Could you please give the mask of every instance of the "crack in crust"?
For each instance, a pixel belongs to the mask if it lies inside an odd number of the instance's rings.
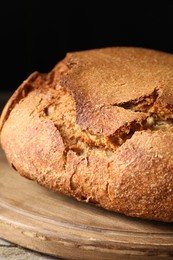
[[[118,104],[114,104],[114,106],[124,107],[122,108],[127,109],[137,112],[141,112],[148,113],[150,110],[153,111],[153,107],[159,96],[159,89],[156,88],[150,95],[144,96],[139,99],[136,99],[129,101]]]
[[[120,105],[117,106],[123,106],[122,109],[129,109],[134,112],[138,112],[145,113],[145,117],[140,121],[135,120],[131,122],[126,123],[121,127],[115,131],[113,135],[107,136],[102,132],[98,133],[94,133],[89,130],[82,130],[80,126],[76,122],[76,108],[75,103],[71,95],[67,92],[60,87],[62,86],[57,86],[54,94],[52,95],[54,96],[51,103],[47,106],[40,109],[44,112],[43,114],[53,122],[60,132],[66,147],[66,151],[71,150],[80,155],[84,153],[84,150],[87,154],[90,149],[96,148],[105,150],[107,156],[111,156],[112,152],[116,150],[120,146],[128,139],[130,139],[136,131],[143,131],[150,130],[155,131],[159,130],[166,131],[173,131],[173,119],[171,118],[164,119],[159,113],[157,115],[157,106],[158,108],[157,100],[159,95],[157,91],[154,91],[151,95],[140,100],[140,102],[135,101]]]
[[[164,107],[160,104],[159,103],[160,90],[159,89],[155,89],[150,95],[143,97],[139,100],[134,100],[122,103],[123,104],[115,104],[114,106],[124,107],[122,108],[136,112],[142,112],[146,114],[147,118],[143,121],[141,130],[145,130],[150,129],[154,131],[155,130],[159,130],[159,129],[164,131],[169,130],[173,131],[173,107],[171,106]]]

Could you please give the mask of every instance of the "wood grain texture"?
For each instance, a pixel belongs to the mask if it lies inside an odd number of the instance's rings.
[[[85,260],[92,259],[123,259],[158,259],[165,259],[172,258],[173,254],[173,224],[142,220],[128,217],[110,212],[92,205],[89,205],[78,202],[73,199],[63,195],[52,192],[18,175],[9,165],[6,160],[4,153],[0,150],[0,237],[24,247],[40,252],[68,259],[81,259]]]

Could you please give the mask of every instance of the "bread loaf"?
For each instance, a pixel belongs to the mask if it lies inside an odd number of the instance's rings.
[[[65,58],[56,65],[50,73],[44,74],[35,72],[25,81],[21,85],[10,98],[5,107],[1,116],[0,127],[0,141],[9,162],[21,175],[35,181],[50,189],[73,197],[80,201],[92,203],[109,210],[140,218],[172,222],[173,218],[173,54],[143,48],[131,47],[112,47],[68,53]]]

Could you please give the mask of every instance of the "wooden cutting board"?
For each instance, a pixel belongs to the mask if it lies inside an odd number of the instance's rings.
[[[57,194],[39,186],[39,185],[20,176],[9,166],[2,151],[0,149],[0,237],[30,249],[67,259],[80,259],[85,260],[92,259],[96,260],[101,259],[165,259],[172,258],[173,254],[173,224],[141,220],[125,216],[104,210],[93,205],[89,205],[78,202],[73,199],[63,195]]]

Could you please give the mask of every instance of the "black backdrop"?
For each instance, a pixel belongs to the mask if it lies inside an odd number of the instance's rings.
[[[123,1],[73,1],[53,1],[51,0],[47,1],[35,0],[11,1],[1,1],[0,12],[0,57],[1,65],[0,90],[15,90],[20,83],[33,71],[48,72],[56,63],[56,62],[64,57],[66,52],[95,48],[111,46],[137,46],[146,47],[173,53],[173,9],[168,3],[172,1],[161,1],[160,5],[157,1]]]

